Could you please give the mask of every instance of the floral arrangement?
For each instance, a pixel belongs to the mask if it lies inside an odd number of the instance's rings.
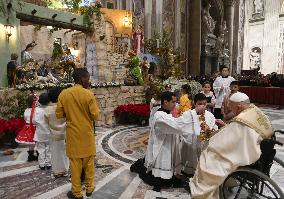
[[[49,89],[55,87],[66,88],[71,87],[75,84],[71,83],[59,83],[61,84],[49,83],[44,84],[36,83],[31,83],[27,84],[26,83],[18,85],[15,87],[19,90],[42,90]],[[93,83],[89,86],[92,88],[102,88],[115,87],[119,87],[125,85],[119,82],[101,82],[99,83]]]
[[[4,119],[0,119],[0,143],[3,144],[5,144],[4,143],[9,145],[12,147],[17,147],[18,144],[15,141],[15,139],[18,133],[25,125],[26,124],[24,119],[22,118],[13,118],[11,119],[6,120]]]
[[[25,91],[21,92],[18,92],[14,95],[9,95],[9,91],[10,92],[8,89],[3,91],[1,96],[0,97],[0,118],[7,119],[15,118],[19,118],[23,117],[25,109],[27,108],[27,97],[29,96],[29,92]]]
[[[134,124],[143,125],[147,124],[150,116],[150,108],[148,104],[129,104],[125,105],[121,105],[117,107],[114,111],[118,123],[125,124]]]

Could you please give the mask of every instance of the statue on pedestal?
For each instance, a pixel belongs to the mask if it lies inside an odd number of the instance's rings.
[[[229,57],[228,52],[229,51],[228,46],[229,46],[228,43],[228,31],[226,23],[226,21],[225,20],[221,26],[220,24],[220,34],[217,39],[215,49],[215,54],[219,55],[219,57]]]
[[[261,52],[259,48],[253,48],[252,51],[249,56],[250,56],[250,67],[251,71],[253,69],[258,69],[258,70],[260,69],[261,61],[261,56],[260,54]]]
[[[35,61],[33,59],[33,57],[31,52],[33,49],[37,44],[36,45],[35,41],[33,41],[27,45],[25,49],[21,52],[21,61],[22,65],[27,63],[31,61]]]
[[[263,13],[263,4],[262,0],[254,0],[254,13]]]
[[[144,53],[143,46],[144,40],[144,36],[143,27],[140,25],[138,25],[138,29],[134,32],[132,37],[133,39],[133,51],[137,54]]]
[[[215,27],[216,22],[214,20],[211,16],[209,10],[210,12],[211,5],[209,2],[203,10],[202,8],[202,23],[201,21],[202,27],[202,42],[203,44],[207,44],[207,43],[209,36],[211,36],[215,37],[214,33]]]
[[[144,55],[142,64],[141,66],[143,79],[146,85],[148,82],[149,78],[148,73],[150,66],[149,62],[148,61],[146,55],[145,57]]]

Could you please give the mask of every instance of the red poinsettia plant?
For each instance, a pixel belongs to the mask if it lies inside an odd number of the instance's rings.
[[[9,133],[14,133],[15,135],[23,128],[25,124],[25,120],[22,118],[12,118],[7,120],[3,119],[0,119],[0,136],[1,138],[4,134]]]
[[[148,104],[129,104],[125,105],[121,105],[117,107],[114,111],[115,115],[117,119],[118,123],[125,124],[147,124],[150,116],[150,108]]]

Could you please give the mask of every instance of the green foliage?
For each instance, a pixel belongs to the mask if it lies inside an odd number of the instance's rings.
[[[48,0],[47,4],[49,8],[56,9],[58,9],[63,8],[63,4],[61,0]]]
[[[92,18],[95,13],[96,18],[100,23],[102,15],[102,14],[101,10],[100,10],[102,6],[100,5],[102,4],[96,3],[95,6],[86,6],[80,7],[80,14],[83,15],[83,20],[84,24],[88,26],[89,28],[90,26],[91,28]]]
[[[52,60],[57,60],[61,59],[61,58],[64,54],[63,50],[61,45],[57,43],[54,43],[53,45]]]
[[[181,64],[183,62],[180,50],[178,49],[174,51],[173,50],[173,46],[172,41],[170,37],[170,35],[167,31],[163,31],[163,34],[156,33],[155,32],[153,37],[152,38],[145,41],[145,47],[147,52],[153,54],[159,54],[160,58],[160,64],[161,68],[158,77],[164,80],[168,79],[170,77],[180,78],[182,77],[184,73],[182,69]],[[157,39],[159,39],[159,50],[157,47]]]
[[[154,82],[150,82],[147,89],[145,93],[145,99],[147,104],[149,104],[151,100],[151,98],[153,98],[157,100],[160,100],[161,93],[164,91],[164,87],[162,83],[158,81],[152,81]]]
[[[9,96],[9,91],[7,90],[5,91],[4,91],[1,97],[0,102],[1,117],[6,118],[4,119],[18,118],[23,117],[24,112],[27,107],[27,101],[28,93],[27,91],[23,92],[19,92],[15,95],[13,96]]]
[[[169,33],[167,31],[163,31],[163,34],[155,32],[152,38],[148,39],[145,40],[145,48],[147,52],[153,54],[157,53],[157,39],[159,39],[159,42],[160,54],[162,54],[166,53],[166,50],[172,48],[173,48],[173,46]]]
[[[139,85],[143,85],[144,83],[139,64],[139,58],[136,56],[132,58],[130,62],[130,66],[129,73],[132,78],[136,80],[137,80]]]
[[[79,14],[79,7],[80,9],[79,5],[81,2],[81,0],[63,0],[64,3],[68,8],[71,12]]]

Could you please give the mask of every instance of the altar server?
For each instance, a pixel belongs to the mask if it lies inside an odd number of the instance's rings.
[[[216,99],[216,102],[214,110],[214,114],[215,118],[219,119],[223,119],[223,117],[221,111],[221,107],[225,96],[230,93],[230,85],[232,81],[236,81],[235,80],[233,77],[229,76],[229,67],[225,66],[224,66],[222,70],[222,76],[217,77],[213,84],[213,88]]]
[[[181,170],[181,165],[179,145],[179,136],[177,136],[192,130],[192,126],[199,124],[197,117],[197,112],[204,112],[207,106],[198,106],[196,110],[188,111],[184,112],[182,116],[178,118],[174,118],[170,113],[174,107],[176,98],[172,92],[164,92],[161,97],[161,101],[162,107],[156,112],[150,125],[151,127],[149,139],[145,159],[145,165],[148,172],[151,171],[153,176],[161,179],[161,184],[172,178],[174,174],[180,174]],[[176,130],[173,128],[163,128],[163,124],[160,129],[159,123],[163,123],[166,126],[178,126],[180,130]],[[193,128],[198,129],[198,126]],[[159,191],[158,187],[156,190]]]
[[[208,145],[208,141],[210,137],[214,134],[214,132],[218,130],[218,128],[215,123],[215,119],[214,115],[210,112],[206,110],[203,112],[201,112],[196,115],[192,115],[192,117],[197,117],[192,119],[194,120],[192,121],[198,121],[200,128],[196,129],[192,125],[193,128],[188,132],[186,133],[191,133],[191,136],[189,136],[190,140],[184,139],[182,139],[182,148],[181,152],[183,168],[185,173],[193,176],[194,173],[201,153],[206,147]],[[206,96],[202,93],[199,93],[195,95],[194,99],[194,103],[195,107],[200,105],[207,106],[207,100]]]

